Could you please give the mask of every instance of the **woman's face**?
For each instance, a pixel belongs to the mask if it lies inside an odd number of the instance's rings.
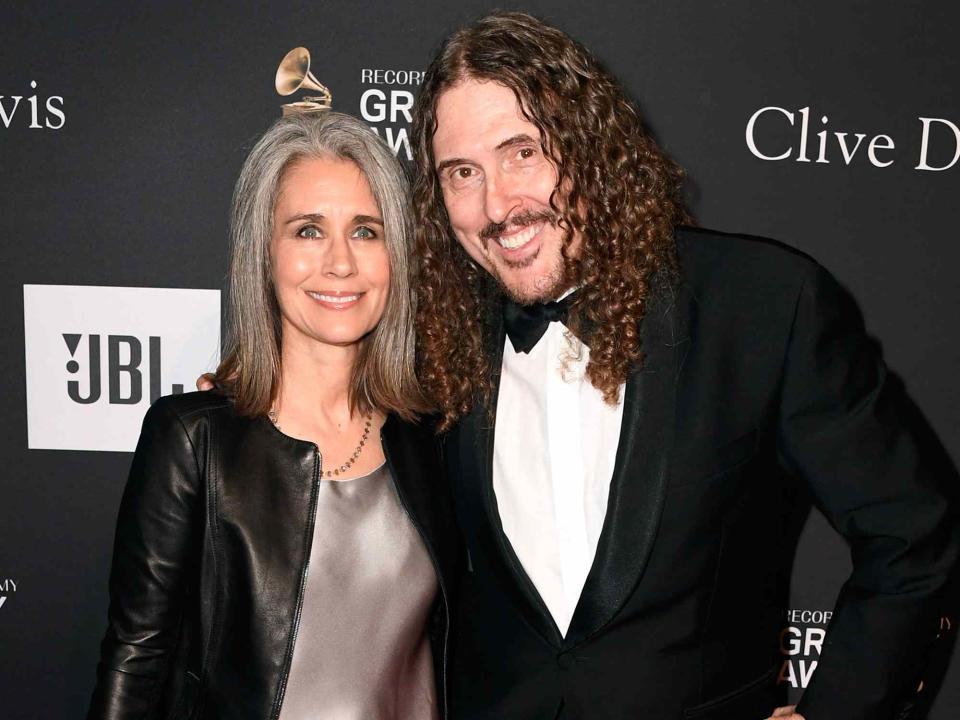
[[[378,324],[385,307],[390,279],[390,269],[382,216],[365,177],[353,162],[332,158],[310,158],[298,161],[286,171],[281,181],[279,196],[275,206],[271,247],[273,281],[282,319],[284,346],[303,341],[335,346],[348,346],[358,342]]]

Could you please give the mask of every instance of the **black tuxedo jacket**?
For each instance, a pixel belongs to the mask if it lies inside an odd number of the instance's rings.
[[[672,288],[659,292],[642,324],[645,361],[626,382],[624,414],[605,521],[594,560],[566,637],[562,637],[502,531],[492,484],[493,418],[478,407],[446,438],[445,455],[471,564],[463,573],[452,671],[454,719],[564,718],[670,720],[693,718],[761,720],[777,705],[778,634],[784,624],[789,574],[790,477],[806,482],[817,505],[850,545],[855,568],[840,593],[818,668],[798,710],[810,720],[885,719],[915,686],[924,655],[935,635],[944,588],[958,552],[958,527],[939,488],[958,479],[945,454],[924,449],[920,430],[905,419],[914,413],[897,382],[891,381],[853,303],[826,271],[805,256],[774,243],[685,228],[677,236],[681,278]],[[500,329],[491,338],[499,358],[504,336]]]

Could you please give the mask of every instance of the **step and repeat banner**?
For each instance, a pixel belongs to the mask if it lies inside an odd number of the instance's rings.
[[[233,184],[246,153],[281,110],[273,79],[279,62],[293,46],[311,50],[311,72],[332,91],[334,108],[362,118],[407,163],[412,105],[430,56],[447,33],[496,6],[528,10],[558,25],[586,44],[621,78],[662,145],[689,173],[689,200],[696,218],[706,227],[776,238],[811,254],[833,272],[860,303],[869,330],[956,462],[960,455],[960,248],[956,232],[960,191],[960,53],[956,39],[960,10],[956,3],[752,1],[486,3],[478,1],[219,3],[15,3],[0,9],[0,357],[2,472],[0,476],[0,718],[31,720],[82,717],[91,689],[107,604],[106,585],[116,511],[143,414],[158,396],[192,389],[195,378],[218,363],[227,256],[227,217]],[[816,671],[838,588],[850,570],[849,549],[800,493],[790,607],[784,608],[780,681],[797,698]],[[960,708],[960,661],[949,665],[953,618],[944,618],[944,640],[925,697],[936,695],[929,718],[953,719]]]

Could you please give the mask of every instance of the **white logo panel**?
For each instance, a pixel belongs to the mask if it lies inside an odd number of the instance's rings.
[[[220,292],[216,290],[39,285],[24,285],[24,311],[28,438],[29,449],[134,451],[144,413],[157,396],[193,390],[197,375],[215,368],[219,360]]]

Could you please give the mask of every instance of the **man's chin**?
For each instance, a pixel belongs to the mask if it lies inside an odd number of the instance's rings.
[[[547,302],[554,300],[564,291],[566,283],[558,276],[526,278],[518,277],[512,277],[507,273],[499,273],[496,278],[503,293],[514,302],[523,305],[528,305]]]

